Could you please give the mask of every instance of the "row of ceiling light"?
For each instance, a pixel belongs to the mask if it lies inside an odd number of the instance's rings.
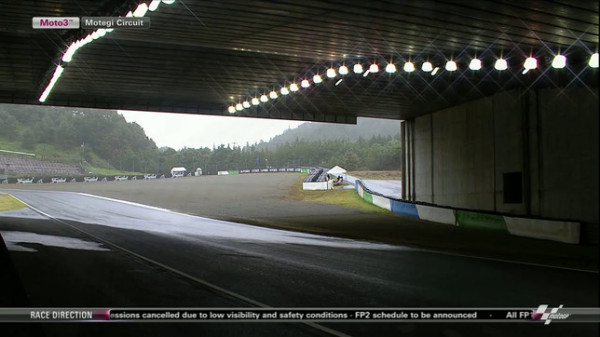
[[[83,38],[71,43],[67,49],[63,54],[62,59],[62,64],[57,65],[52,77],[45,89],[42,93],[38,100],[42,103],[45,102],[48,96],[56,83],[61,76],[64,70],[64,64],[71,62],[74,55],[80,48],[95,40],[104,37],[107,33],[111,33],[115,29],[97,29]],[[148,11],[154,11],[157,9],[161,2],[168,5],[174,4],[175,0],[152,0],[149,5],[145,3],[139,4],[133,12],[129,11],[124,17],[143,17]]]
[[[280,96],[276,90],[271,90],[268,94],[264,94],[229,106],[227,111],[232,114],[239,111],[276,99]],[[279,91],[281,95],[285,96],[292,92],[298,91],[300,87],[307,88],[311,86],[311,81],[306,78],[301,80],[299,86],[296,82],[292,82],[289,86],[283,86]],[[365,72],[362,63],[357,63],[353,65],[352,69],[355,74],[361,74],[365,77],[372,73],[380,72],[378,63],[371,63]],[[338,74],[343,76],[349,74],[350,70],[344,63],[337,70],[333,67],[326,69],[326,76],[329,78],[335,78]],[[421,70],[435,76],[441,68],[429,61],[424,61],[421,66]],[[522,75],[538,67],[537,59],[533,57],[529,57],[524,61]],[[566,65],[567,59],[565,55],[558,54],[553,59],[551,66],[556,69],[563,69]],[[500,72],[508,69],[508,64],[507,60],[503,58],[498,58],[493,67]],[[588,64],[591,68],[598,68],[599,64],[599,54],[596,52],[590,56]],[[477,71],[482,68],[482,60],[475,58],[470,61],[469,66],[470,70]],[[409,61],[403,64],[403,72],[410,73],[416,71],[415,63]],[[446,61],[445,70],[451,72],[458,70],[458,66],[455,60]],[[391,62],[386,65],[385,70],[388,73],[397,73],[397,66]],[[320,74],[316,74],[312,77],[312,81],[315,85],[320,83],[324,80]],[[343,80],[341,77],[335,84],[337,87]]]

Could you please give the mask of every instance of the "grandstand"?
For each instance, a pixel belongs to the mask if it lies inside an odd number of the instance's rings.
[[[49,175],[53,174],[68,175],[78,175],[84,173],[82,169],[76,165],[72,165],[57,163],[42,161],[34,159],[9,156],[0,156],[0,174],[7,175],[28,175],[32,174],[39,175]]]

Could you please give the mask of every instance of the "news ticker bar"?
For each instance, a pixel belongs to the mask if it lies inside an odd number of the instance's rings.
[[[549,324],[553,322],[591,323],[600,322],[600,308],[565,308],[561,306],[552,308],[541,304],[538,308],[0,308],[0,322],[137,322],[141,321],[156,322],[362,322],[501,322],[528,322]]]
[[[125,28],[146,29],[150,28],[150,18],[146,17],[80,17],[32,17],[32,28],[37,29],[106,29]]]

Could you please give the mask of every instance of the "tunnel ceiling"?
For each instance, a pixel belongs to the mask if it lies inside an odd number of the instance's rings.
[[[352,123],[357,116],[403,119],[424,114],[501,91],[516,88],[528,90],[544,87],[582,86],[597,94],[597,69],[587,65],[588,59],[598,48],[598,3],[594,1],[360,1],[177,1],[170,5],[162,3],[157,9],[146,13],[151,20],[151,29],[116,29],[78,49],[69,63],[61,59],[71,44],[94,31],[90,30],[32,30],[32,16],[124,16],[138,7],[139,1],[8,1],[0,3],[0,102],[227,115],[238,105],[276,90],[279,98],[235,111],[232,115]],[[44,103],[38,102],[59,64],[64,70]],[[308,78],[310,86],[284,96],[279,89],[300,82]],[[371,63],[379,64],[379,73],[355,74],[352,67],[360,62],[366,71]],[[553,69],[550,64],[557,53],[567,56],[567,66],[562,69]],[[523,62],[530,55],[538,60],[538,68],[523,74]],[[508,60],[508,69],[500,72],[493,67],[498,57]],[[474,56],[482,60],[482,70],[474,71],[467,67]],[[439,69],[434,75],[421,69],[426,60]],[[444,68],[448,60],[456,61],[458,69],[450,72]],[[408,73],[402,69],[408,60],[414,63],[416,71]],[[396,73],[386,73],[385,68],[390,61],[397,66]],[[325,73],[330,66],[338,72],[334,78],[328,78]],[[340,65],[348,65],[349,75],[339,75]],[[323,83],[313,83],[314,74],[322,75]]]

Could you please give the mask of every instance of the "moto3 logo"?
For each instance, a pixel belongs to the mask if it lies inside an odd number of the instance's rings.
[[[80,21],[79,17],[32,17],[32,28],[35,29],[80,29]]]

